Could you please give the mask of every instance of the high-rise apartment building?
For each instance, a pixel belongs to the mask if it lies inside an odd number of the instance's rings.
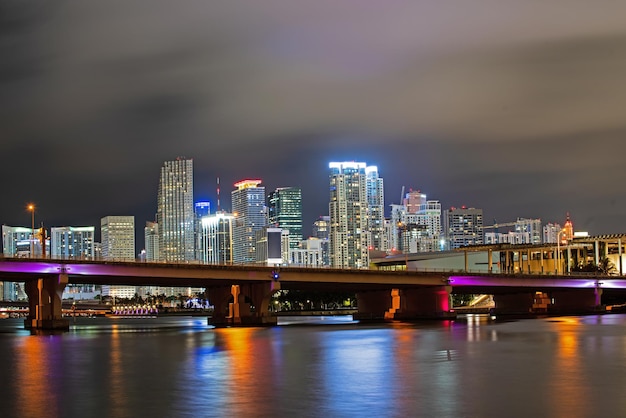
[[[278,188],[269,194],[268,201],[268,209],[269,225],[289,231],[289,248],[297,248],[300,244],[303,238],[302,229],[302,193],[300,188],[294,187],[285,187],[283,188]]]
[[[320,239],[329,239],[330,225],[330,216],[321,216],[312,224],[312,237]]]
[[[368,206],[366,182],[366,164],[361,162],[331,162],[329,166],[330,172],[330,200],[329,204],[330,224],[330,230],[331,266],[338,268],[368,268],[369,264],[368,248],[370,235],[368,231]]]
[[[65,227],[52,227],[50,234],[50,252],[51,258],[58,259],[82,259],[93,260],[95,257],[95,247],[94,243],[95,235],[95,227],[91,226],[83,227],[74,227],[69,226]]]
[[[452,207],[444,212],[444,233],[450,249],[459,248],[465,246],[483,244],[483,210],[481,209],[463,207],[459,208]]]
[[[384,200],[383,179],[379,177],[377,166],[368,166],[365,168],[366,180],[367,209],[368,229],[370,236],[370,248],[377,251],[387,251],[387,243],[384,226]]]
[[[161,168],[158,196],[157,218],[159,237],[159,260],[173,262],[192,261],[195,257],[194,226],[193,181],[193,160],[180,158],[173,161],[166,161]]]
[[[252,263],[256,262],[256,231],[263,229],[267,223],[267,218],[265,202],[265,188],[259,185],[262,180],[243,180],[234,184],[237,189],[231,192],[232,206],[233,215],[235,216],[235,223],[233,227],[233,263]]]
[[[135,248],[135,231],[134,216],[106,216],[101,219],[101,233],[102,257],[104,260],[127,261],[134,261],[136,257]]]

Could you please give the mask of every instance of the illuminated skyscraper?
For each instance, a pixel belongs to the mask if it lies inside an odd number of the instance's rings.
[[[102,257],[104,260],[127,261],[134,261],[136,257],[135,250],[135,233],[134,216],[107,216],[101,219],[101,229]]]
[[[368,243],[369,236],[368,229],[368,206],[366,182],[366,164],[354,162],[333,162],[329,164],[330,174],[330,201],[329,205],[330,223],[330,246],[331,266],[338,268],[368,268],[369,264]]]
[[[297,248],[302,240],[302,193],[300,188],[294,187],[287,187],[283,188],[278,188],[269,195],[268,203],[269,225],[289,231],[289,248]]]
[[[383,179],[379,177],[377,166],[367,166],[365,170],[366,176],[367,209],[368,219],[368,230],[370,234],[370,248],[377,251],[387,251],[387,243],[384,226],[384,200]]]
[[[232,264],[233,260],[233,240],[232,242],[233,232],[234,216],[223,212],[219,212],[212,215],[206,216],[201,219],[201,236],[203,243],[204,252],[199,260],[206,264]]]
[[[174,161],[166,161],[161,169],[158,195],[157,218],[159,237],[159,257],[161,261],[175,262],[190,261],[194,260],[194,215],[193,192],[193,160],[180,158]]]
[[[231,192],[232,204],[232,210],[235,217],[235,223],[233,227],[233,262],[238,263],[252,263],[256,261],[256,231],[265,227],[267,222],[265,200],[265,188],[259,185],[262,180],[244,180],[234,184],[237,189]]]
[[[146,251],[145,256],[146,261],[159,261],[159,247],[158,228],[158,224],[155,222],[146,222],[146,225],[144,229],[145,251]]]

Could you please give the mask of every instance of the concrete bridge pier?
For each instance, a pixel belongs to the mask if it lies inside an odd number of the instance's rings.
[[[434,286],[436,287],[421,288],[395,289],[357,293],[358,313],[354,315],[354,319],[363,320],[371,319],[398,320],[411,320],[441,318],[451,318],[456,315],[450,311],[450,294],[452,290],[452,286]]]
[[[394,309],[393,303],[392,292],[396,291],[395,298],[396,307],[399,307],[399,301],[397,293],[397,289],[385,289],[387,290],[368,291],[356,293],[358,312],[352,315],[354,320],[379,320],[386,319],[387,315],[390,309]]]
[[[62,297],[63,291],[68,282],[68,276],[65,272],[56,276],[41,278],[26,281],[25,286],[25,290],[28,297],[29,309],[29,314],[24,323],[25,329],[65,330],[69,330],[69,320],[62,317]]]
[[[447,318],[452,318],[456,315],[451,311],[450,296],[452,289],[450,285],[425,288],[413,288],[403,289],[399,291],[399,308],[394,311],[389,311],[388,316],[391,319],[402,319],[409,320]]]
[[[601,298],[602,288],[591,288],[589,289],[569,289],[555,290],[549,293],[554,303],[548,306],[548,312],[555,314],[583,314],[597,312],[602,309]]]
[[[277,317],[269,312],[269,306],[272,295],[280,289],[280,282],[276,281],[271,282],[253,283],[248,283],[240,285],[233,285],[229,288],[223,288],[211,289],[209,293],[215,295],[208,298],[215,307],[213,316],[209,319],[208,323],[217,326],[268,326],[277,324]],[[232,302],[229,301],[232,295]]]

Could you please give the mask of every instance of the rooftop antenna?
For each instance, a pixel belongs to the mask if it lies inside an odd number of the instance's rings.
[[[217,211],[219,214],[220,210],[220,180],[218,175],[217,180]]]

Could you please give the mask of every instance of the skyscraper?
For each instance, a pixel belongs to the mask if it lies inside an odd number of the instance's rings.
[[[235,222],[233,228],[233,263],[252,263],[256,261],[256,231],[261,229],[266,226],[267,221],[265,201],[265,188],[259,185],[262,180],[243,180],[234,184],[237,189],[231,192],[232,206],[233,215],[235,216]]]
[[[370,234],[370,248],[377,251],[387,251],[387,242],[384,227],[384,200],[383,179],[379,177],[377,166],[367,166],[365,170],[366,176],[367,209],[368,219],[368,230]]]
[[[268,202],[269,225],[289,231],[289,248],[297,248],[302,240],[302,193],[300,188],[294,187],[287,187],[283,188],[278,188],[269,195]]]
[[[330,222],[330,237],[331,266],[338,268],[369,268],[368,241],[369,236],[368,229],[368,205],[366,183],[366,164],[359,162],[331,162],[329,166],[330,172],[330,201],[329,206]]]
[[[101,219],[102,258],[105,260],[128,261],[134,261],[136,257],[135,250],[135,233],[134,216],[106,216]]]
[[[179,158],[173,161],[166,161],[161,170],[158,194],[157,215],[159,238],[159,254],[160,260],[171,262],[192,261],[195,255],[194,234],[193,174],[193,160]]]
[[[146,261],[159,261],[159,244],[158,223],[147,221],[144,230],[144,234],[146,257],[145,256]]]
[[[233,232],[234,216],[223,212],[219,212],[215,214],[203,217],[201,221],[202,228],[201,233],[204,251],[200,261],[206,264],[231,264],[233,261],[233,240],[232,242]]]

